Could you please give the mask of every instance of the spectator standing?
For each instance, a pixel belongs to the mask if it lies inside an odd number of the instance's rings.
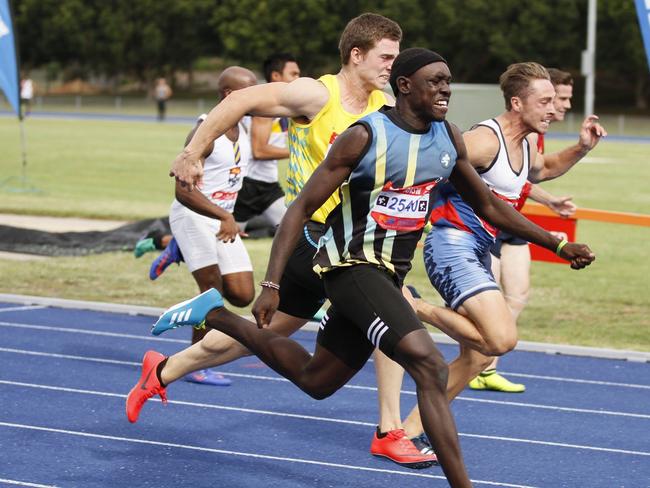
[[[24,76],[26,77],[21,78],[20,85],[20,102],[22,113],[25,116],[30,115],[31,111],[31,107],[34,91],[34,85],[32,79],[28,76]]]
[[[169,86],[164,78],[158,78],[154,90],[154,97],[156,101],[157,105],[157,118],[159,122],[165,120],[166,112],[166,106],[167,102],[171,97],[173,93],[171,87]]]

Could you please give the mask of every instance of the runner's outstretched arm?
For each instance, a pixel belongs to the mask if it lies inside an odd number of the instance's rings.
[[[311,78],[300,78],[290,83],[277,82],[254,86],[234,91],[211,110],[206,119],[200,126],[185,149],[174,160],[169,174],[174,177],[191,191],[202,181],[203,170],[200,159],[207,146],[236,124],[246,114],[273,117],[302,117],[310,119],[318,113],[329,99],[329,93],[323,84]]]
[[[458,151],[458,156],[456,165],[449,179],[461,196],[473,209],[479,216],[498,228],[555,252],[563,241],[530,221],[524,217],[510,205],[502,201],[491,192],[467,159],[467,152],[460,132],[456,127],[452,126]],[[571,267],[575,269],[581,269],[589,265],[596,258],[587,245],[575,243],[566,243],[560,248],[559,256],[571,262]]]
[[[564,174],[597,145],[601,138],[606,136],[607,132],[598,122],[598,117],[594,115],[590,115],[583,122],[580,130],[579,139],[577,143],[562,150],[551,154],[544,154],[536,153],[530,167],[529,178],[530,182],[540,182],[556,178]]]

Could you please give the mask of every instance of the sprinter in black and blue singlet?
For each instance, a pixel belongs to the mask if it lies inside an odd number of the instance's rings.
[[[355,294],[375,288],[382,280],[391,282],[389,287],[398,294],[405,277],[410,268],[415,249],[430,214],[435,187],[439,182],[448,178],[455,164],[457,154],[450,126],[444,121],[433,121],[424,129],[414,128],[401,118],[397,109],[385,108],[363,118],[354,125],[362,125],[368,133],[368,142],[358,163],[340,189],[341,203],[329,215],[326,224],[327,230],[320,240],[314,262],[324,281],[329,297],[338,290],[349,295],[349,313],[368,313],[357,306],[363,299]],[[351,367],[356,369],[364,364],[375,346],[391,357],[398,340],[422,325],[417,321],[402,320],[405,312],[391,300],[387,300],[380,284],[378,290],[367,295],[373,303],[370,320],[360,319],[367,329],[361,334],[352,334],[343,330],[340,334],[336,327],[346,328],[345,320],[335,320],[337,306],[329,310],[322,322],[323,333],[319,335],[319,343],[331,350],[349,349],[351,354],[341,358]],[[354,275],[359,285],[327,287],[330,280],[339,281],[343,275]],[[336,343],[354,340],[354,348]]]
[[[423,418],[440,463],[452,487],[470,487],[471,483],[465,469],[454,421],[446,397],[447,368],[444,359],[401,292],[399,284],[410,267],[410,260],[429,213],[431,191],[437,182],[449,175],[458,151],[451,141],[462,141],[459,131],[443,124],[450,93],[450,73],[445,61],[438,55],[425,49],[405,50],[394,61],[390,81],[397,94],[396,107],[369,117],[340,134],[321,163],[287,211],[274,240],[263,291],[253,311],[258,327],[218,304],[216,289],[208,300],[199,297],[174,307],[162,315],[152,330],[156,334],[181,325],[195,325],[193,320],[178,322],[178,315],[204,317],[206,326],[220,330],[239,341],[268,365],[314,398],[326,398],[347,383],[366,362],[374,348],[366,333],[393,359],[402,365],[415,380]],[[329,319],[321,332],[313,356],[295,341],[267,328],[279,302],[278,283],[305,223],[338,188],[344,203],[334,208],[335,215],[325,223],[332,238],[322,240],[320,262],[323,282],[333,304],[328,313]],[[327,242],[340,244],[341,251],[326,252]],[[445,163],[434,168],[427,151]],[[355,283],[354,290],[348,288],[347,281]],[[344,239],[339,243],[339,230]]]

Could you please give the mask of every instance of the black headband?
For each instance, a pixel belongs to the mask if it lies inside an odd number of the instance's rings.
[[[401,76],[409,76],[424,66],[432,63],[439,62],[447,63],[443,57],[436,53],[428,49],[415,47],[403,50],[396,58],[392,65],[390,79],[390,84],[396,97],[397,95],[397,78]]]

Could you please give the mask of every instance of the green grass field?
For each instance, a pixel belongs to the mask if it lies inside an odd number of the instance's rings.
[[[173,184],[167,173],[171,161],[180,149],[190,127],[186,125],[125,122],[69,121],[29,119],[25,122],[28,152],[27,181],[39,192],[15,192],[20,186],[21,164],[18,122],[8,118],[0,118],[0,181],[13,177],[0,191],[0,212],[62,216],[76,216],[133,220],[166,215],[172,198]],[[520,339],[525,340],[650,351],[650,300],[647,295],[650,284],[650,228],[581,221],[578,226],[578,240],[588,243],[597,254],[597,261],[588,269],[576,272],[563,265],[534,263],[532,273],[533,288],[529,306],[520,318]],[[185,266],[173,266],[155,283],[147,279],[151,254],[139,260],[124,252],[77,258],[53,258],[43,261],[20,262],[0,259],[0,292],[149,305],[162,307],[193,295],[197,289]],[[587,159],[559,180],[544,185],[555,194],[570,194],[581,207],[650,214],[650,166],[648,162],[649,145],[620,143],[604,141]],[[256,270],[256,281],[263,275],[270,246],[269,239],[246,242]],[[419,252],[409,279],[429,300],[439,303],[439,299],[427,280]],[[548,140],[547,147],[551,152],[569,143],[565,141]]]

